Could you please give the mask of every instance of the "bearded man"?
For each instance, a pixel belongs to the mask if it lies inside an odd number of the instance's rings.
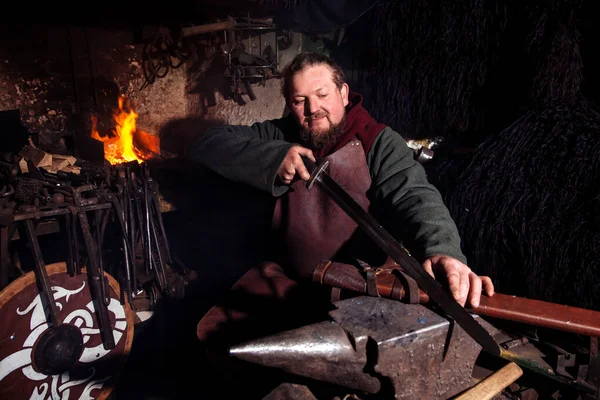
[[[339,207],[316,187],[308,191],[304,183],[310,176],[302,158],[329,160],[328,173],[362,206],[401,242],[432,276],[445,283],[454,298],[462,305],[477,307],[482,293],[493,296],[493,285],[489,277],[478,277],[466,264],[466,259],[461,250],[458,231],[438,191],[427,180],[425,172],[400,134],[374,120],[362,105],[362,98],[359,94],[350,92],[342,70],[333,60],[323,54],[301,53],[283,70],[282,92],[290,113],[287,117],[255,123],[251,126],[221,126],[207,131],[196,141],[190,153],[191,161],[208,167],[226,178],[269,192],[277,198],[272,224],[278,240],[273,260],[247,273],[233,286],[233,291],[284,298],[292,292],[297,282],[308,281],[315,267],[323,260],[345,261],[359,259],[371,265],[381,265],[387,258]],[[203,340],[230,321],[247,318],[251,311],[227,302],[212,308],[198,324],[197,336]],[[259,310],[277,319],[272,310]],[[312,297],[309,290],[304,305]]]

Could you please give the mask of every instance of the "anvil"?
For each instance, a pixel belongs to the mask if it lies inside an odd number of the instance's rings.
[[[397,399],[409,399],[422,398],[445,399],[451,397],[472,386],[476,381],[472,376],[473,368],[482,348],[456,323],[419,304],[407,304],[384,298],[361,296],[335,302],[336,309],[329,313],[329,320],[261,338],[230,348],[230,356],[261,365],[280,369],[295,375],[311,378],[368,393],[390,394]],[[478,316],[474,316],[493,337],[503,333]]]

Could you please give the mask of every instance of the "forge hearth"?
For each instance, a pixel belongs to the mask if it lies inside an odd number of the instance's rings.
[[[92,134],[100,137],[97,130],[89,136],[83,149],[73,154],[97,152],[88,160],[68,154],[52,154],[37,147],[31,139],[17,151],[2,152],[0,163],[0,225],[1,237],[0,290],[23,280],[28,276],[33,276],[44,304],[54,304],[48,296],[56,295],[46,271],[46,259],[54,259],[65,262],[65,272],[71,277],[83,274],[89,277],[89,296],[94,301],[98,327],[102,335],[104,348],[111,351],[115,346],[109,314],[108,278],[117,281],[118,302],[136,311],[151,311],[161,297],[180,293],[170,275],[174,274],[167,236],[163,223],[157,183],[151,176],[150,168],[142,157],[154,156],[153,150],[158,152],[158,141],[150,141],[144,132],[136,133],[134,111],[124,112],[120,102],[120,113],[115,113],[115,120],[123,123],[103,142],[93,139]],[[59,327],[60,321],[59,309],[51,308],[49,324]],[[55,238],[49,246],[40,245],[39,237],[52,234]],[[112,152],[105,158],[104,149],[108,149]],[[130,151],[130,156],[121,154],[124,150]],[[135,160],[125,161],[132,156]]]
[[[173,269],[167,236],[163,222],[157,184],[146,161],[134,161],[110,164],[106,159],[101,165],[70,155],[48,153],[38,148],[30,139],[19,151],[0,154],[0,294],[0,313],[4,322],[14,320],[14,311],[30,309],[25,303],[51,305],[43,318],[36,322],[22,318],[0,327],[1,340],[42,334],[32,349],[31,366],[36,373],[56,376],[69,371],[74,377],[88,360],[86,354],[93,352],[117,361],[129,352],[135,324],[141,322],[141,315],[154,310],[160,300],[165,297],[173,298],[182,293],[182,271]],[[13,383],[1,386],[0,397],[15,398],[12,390],[20,385],[36,390],[35,382],[20,374],[12,374]],[[22,354],[26,363],[25,348],[3,345],[0,349],[0,360]],[[113,378],[118,366],[104,362],[95,379]],[[63,305],[60,299],[66,294],[82,303],[77,310]],[[91,342],[88,332],[99,331],[99,339]],[[65,358],[64,348],[76,351]],[[89,350],[92,342],[99,350]],[[39,322],[45,328],[36,327]]]

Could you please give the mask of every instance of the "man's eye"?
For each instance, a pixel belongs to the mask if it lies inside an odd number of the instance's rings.
[[[318,97],[320,98],[324,98],[328,96],[328,94],[319,94]]]
[[[294,105],[299,105],[305,102],[303,101],[305,100],[296,100],[295,102],[294,100]]]

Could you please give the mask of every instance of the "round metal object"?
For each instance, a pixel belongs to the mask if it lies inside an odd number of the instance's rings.
[[[52,201],[56,204],[63,204],[65,200],[65,198],[64,194],[60,193],[54,193],[52,196]]]
[[[37,287],[34,273],[30,272],[15,280],[0,292],[0,399],[20,400],[33,398],[88,399],[105,399],[109,396],[121,374],[130,351],[134,332],[134,315],[128,303],[121,304],[119,285],[112,276],[105,274],[109,283],[109,318],[116,346],[111,351],[104,348],[94,305],[89,288],[89,278],[84,268],[80,275],[68,276],[65,262],[47,265],[48,277],[62,324],[54,326],[50,323]]]
[[[62,324],[60,325],[51,327],[42,333],[40,337],[33,347],[33,364],[34,369],[46,375],[52,375],[61,374],[70,370],[79,359],[83,351],[83,336],[80,330],[75,326],[68,324]]]

